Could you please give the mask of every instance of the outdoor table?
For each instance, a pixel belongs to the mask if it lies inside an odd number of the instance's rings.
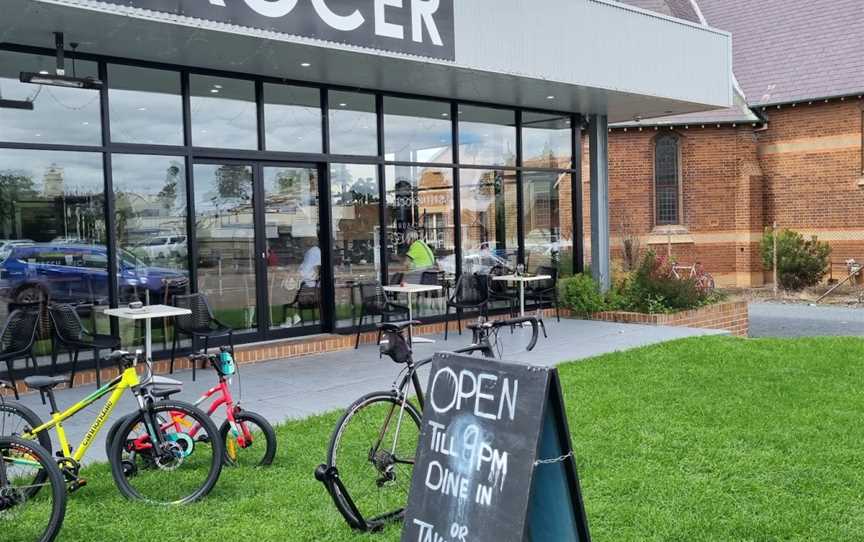
[[[409,315],[408,319],[413,321],[413,294],[442,291],[443,287],[438,285],[405,284],[403,285],[392,285],[383,287],[384,291],[397,294],[406,294],[407,298],[407,304]],[[434,343],[435,341],[431,339],[420,337],[413,337],[413,326],[409,326],[409,345],[415,342],[428,343]]]
[[[494,276],[492,281],[498,281],[517,282],[519,285],[520,311],[520,316],[525,317],[525,310],[524,287],[526,282],[534,282],[553,279],[548,275],[513,275],[508,275]]]
[[[152,328],[151,323],[153,318],[163,318],[187,315],[192,315],[191,311],[187,309],[164,305],[148,305],[138,309],[131,309],[127,307],[105,310],[104,315],[136,321],[141,320],[145,320],[145,360],[152,360]]]

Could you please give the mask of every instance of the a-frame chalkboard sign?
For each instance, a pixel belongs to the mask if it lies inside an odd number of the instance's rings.
[[[559,379],[556,369],[498,362],[493,360],[444,353],[437,354],[431,366],[421,433],[401,542],[499,542],[520,541],[589,542],[590,538],[572,449]]]

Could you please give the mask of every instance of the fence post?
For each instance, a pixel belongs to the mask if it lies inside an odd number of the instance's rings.
[[[772,232],[773,248],[773,290],[775,298],[778,294],[778,249],[777,228],[777,224],[776,220],[773,224]]]

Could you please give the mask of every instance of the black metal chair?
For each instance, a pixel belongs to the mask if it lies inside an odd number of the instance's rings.
[[[107,334],[100,334],[87,330],[82,323],[76,307],[70,304],[56,304],[48,307],[53,329],[52,338],[52,355],[51,372],[52,376],[56,374],[57,359],[61,349],[65,349],[69,354],[72,365],[70,379],[70,388],[74,386],[74,377],[77,371],[80,350],[92,350],[94,354],[97,387],[101,386],[101,360],[99,354],[99,350],[118,350],[122,344],[119,337]],[[93,310],[89,306],[88,310]]]
[[[380,316],[383,322],[387,322],[394,318],[407,320],[409,315],[409,310],[407,306],[402,305],[392,302],[387,296],[380,282],[372,282],[360,284],[361,306],[360,318],[357,327],[355,343],[355,349],[359,348],[360,335],[363,324],[366,317]],[[382,331],[379,329],[377,342],[380,343]]]
[[[286,322],[289,307],[295,309],[300,319],[300,326],[305,325],[305,311],[312,311],[312,323],[314,324],[319,319],[315,316],[320,309],[320,288],[316,282],[314,285],[301,284],[300,288],[296,292],[295,297],[291,303],[284,304],[282,308],[282,321]]]
[[[448,300],[445,316],[445,342],[449,334],[450,308],[455,309],[459,333],[461,336],[462,330],[461,322],[463,310],[479,310],[481,317],[488,317],[489,295],[489,275],[475,274],[463,274],[456,283],[453,294]]]
[[[519,302],[519,294],[518,289],[513,288],[503,281],[494,281],[494,277],[507,275],[510,272],[504,265],[498,264],[491,268],[489,274],[490,302],[502,301],[507,303],[508,308],[508,312],[511,317],[516,315]]]
[[[15,361],[21,359],[25,359],[25,369],[32,360],[34,371],[38,366],[33,352],[40,315],[39,311],[29,310],[15,310],[8,317],[0,337],[0,361],[5,361],[7,369],[7,376],[17,400],[19,396],[16,385],[13,366]]]
[[[431,292],[424,292],[423,295],[424,299],[444,299],[444,272],[437,270],[429,270],[425,271],[422,271],[420,277],[420,285],[441,286],[443,290]]]
[[[169,372],[173,374],[179,335],[189,336],[193,340],[204,339],[204,351],[208,351],[210,339],[222,337],[227,337],[230,349],[234,352],[233,335],[233,328],[219,321],[214,315],[206,298],[203,294],[197,293],[196,294],[178,295],[174,297],[174,306],[191,310],[191,315],[178,316],[174,317],[174,331],[172,343],[170,367]],[[193,371],[193,382],[196,378],[196,365],[193,361],[192,367]]]
[[[534,303],[536,309],[540,309],[543,304],[550,303],[555,307],[557,321],[560,322],[560,312],[557,283],[558,283],[558,269],[552,266],[539,266],[536,271],[536,275],[548,275],[552,278],[532,283],[530,287],[525,290],[526,303],[530,301]]]

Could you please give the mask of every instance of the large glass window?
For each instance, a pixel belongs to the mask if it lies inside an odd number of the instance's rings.
[[[255,269],[256,264],[253,195],[253,172],[251,166],[243,164],[195,164],[194,169],[196,239],[198,246],[197,274],[199,291],[206,294],[217,317],[237,331],[249,331],[257,329],[256,296],[257,286]]]
[[[388,273],[411,284],[444,285],[448,276],[455,273],[455,246],[453,222],[453,182],[451,169],[421,167],[417,166],[387,166],[386,173],[388,260]],[[417,299],[415,305],[415,315],[444,314],[444,292],[425,294]]]
[[[258,149],[257,122],[257,108],[255,98],[254,82],[231,78],[207,76],[192,74],[190,78],[192,130],[192,144],[199,147],[208,147],[246,149]]]
[[[109,279],[107,268],[106,226],[104,208],[104,183],[102,154],[92,153],[0,149],[0,321],[5,321],[9,311],[28,303],[47,302],[82,304],[81,317],[86,328],[104,333],[108,331],[109,319],[97,317],[97,308],[106,308],[109,300]],[[42,333],[35,349],[38,354],[47,354],[51,349],[50,335]],[[90,352],[82,352],[81,360],[91,357]]]
[[[511,110],[460,105],[459,110],[459,127],[460,163],[471,165],[511,166],[516,164],[516,141],[515,112]]]
[[[108,71],[111,138],[112,142],[172,145],[183,145],[184,139],[180,73],[121,65],[109,65]]]
[[[524,205],[522,213],[525,233],[525,268],[533,272],[539,266],[555,266],[561,274],[572,274],[572,254],[573,246],[572,231],[571,174],[564,172],[538,172],[524,171],[523,176],[523,187]]]
[[[263,167],[267,272],[267,282],[271,328],[307,328],[318,326],[321,320],[321,279],[322,253],[319,241],[319,207],[317,170],[311,167]]]
[[[452,163],[452,123],[450,119],[450,103],[442,102],[385,97],[384,104],[385,159],[389,161],[413,162]]]
[[[264,98],[265,138],[267,150],[277,151],[318,153],[322,152],[322,116],[319,89],[315,88],[273,84],[267,83],[264,87]]]
[[[335,295],[337,327],[343,328],[353,326],[360,314],[361,293],[360,284],[373,283],[380,279],[381,262],[380,251],[382,236],[379,219],[379,189],[377,167],[373,165],[343,164],[330,164]]]
[[[114,213],[116,238],[118,247],[117,272],[120,305],[139,300],[148,304],[173,304],[173,296],[189,292],[186,223],[186,177],[183,157],[115,154],[111,157],[115,209]],[[171,343],[170,320],[153,322],[153,343],[167,349]],[[135,344],[135,323],[120,319],[119,323],[125,348]]]
[[[378,155],[377,128],[377,122],[375,102],[375,96],[371,94],[339,91],[329,91],[329,120],[330,150],[331,154],[354,155]]]
[[[518,260],[518,241],[517,218],[518,212],[516,171],[499,170],[462,169],[460,173],[460,190],[462,241],[462,269],[463,273],[486,272],[498,264],[513,269]]]
[[[33,109],[0,108],[0,142],[87,145],[102,145],[100,105],[100,93],[96,90],[71,88],[25,83],[20,82],[20,72],[55,74],[56,64],[54,57],[5,51],[0,51],[0,99],[32,102]],[[97,63],[93,62],[67,59],[66,64],[67,75],[82,77],[98,77]]]
[[[568,169],[572,168],[572,134],[570,118],[557,115],[544,114],[540,113],[524,112],[522,116],[522,141],[523,159],[522,163],[524,167],[552,168]]]

